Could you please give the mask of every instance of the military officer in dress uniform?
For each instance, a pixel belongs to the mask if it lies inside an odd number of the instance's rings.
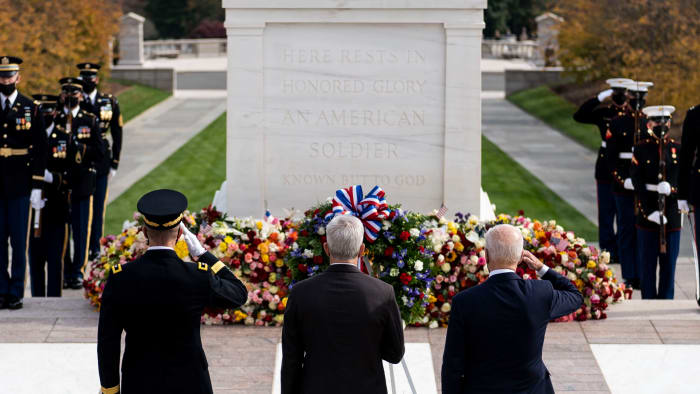
[[[634,148],[631,171],[637,202],[637,235],[638,247],[643,267],[641,291],[643,299],[674,299],[674,280],[676,260],[679,252],[681,221],[677,200],[678,192],[678,179],[680,167],[680,144],[670,137],[668,132],[671,124],[671,115],[676,109],[672,106],[654,106],[644,108],[643,112],[648,119],[646,136],[638,141]],[[657,291],[656,280],[657,264],[659,269],[659,283]]]
[[[622,78],[615,78],[605,81],[610,85],[610,89],[604,91],[583,103],[573,117],[577,122],[596,125],[599,130],[602,140],[596,163],[595,175],[597,190],[599,236],[600,247],[610,252],[613,260],[618,261],[618,249],[614,226],[614,222],[617,214],[612,189],[612,178],[606,157],[607,138],[611,135],[611,123],[616,117],[623,116],[628,110],[625,84],[633,80]],[[608,98],[612,98],[612,103],[605,105],[601,105]]]
[[[102,393],[145,394],[174,393],[199,394],[212,393],[207,361],[202,347],[200,335],[200,318],[205,307],[222,308],[235,308],[247,302],[247,290],[226,265],[204,249],[198,240],[181,222],[188,201],[183,194],[172,190],[157,190],[148,193],[139,200],[137,207],[145,222],[143,229],[150,246],[143,256],[131,262],[111,267],[104,290],[98,328],[98,361]],[[173,249],[181,234],[185,239],[191,256],[199,262],[182,262]],[[120,386],[120,356],[122,331],[126,332],[126,345],[121,367],[122,374]]]
[[[101,161],[97,165],[96,188],[93,200],[93,217],[90,241],[90,260],[96,258],[100,250],[100,240],[103,234],[103,227],[108,191],[108,179],[116,175],[119,162],[122,144],[122,131],[123,121],[117,98],[109,94],[98,92],[97,87],[99,83],[98,71],[102,66],[94,63],[81,63],[76,66],[80,71],[80,77],[84,83],[84,95],[81,104],[81,108],[94,114],[98,120],[102,141],[106,153]],[[107,138],[107,133],[111,133],[112,145]]]
[[[612,188],[617,214],[617,235],[618,247],[623,279],[629,287],[640,289],[642,271],[641,260],[637,251],[637,246],[635,222],[635,208],[634,189],[630,174],[630,170],[633,147],[643,127],[646,133],[646,118],[642,111],[649,87],[654,85],[650,82],[631,82],[626,85],[630,107],[624,114],[611,120],[610,134],[606,136],[607,149],[606,156],[612,179]]]
[[[692,205],[694,212],[694,221],[697,225],[700,214],[700,161],[697,157],[700,150],[700,106],[694,106],[688,110],[683,124],[681,144],[678,201],[679,210],[684,213],[690,212],[690,205]],[[695,238],[697,247],[700,251],[700,243],[698,243],[698,235],[696,230]]]
[[[87,258],[93,212],[92,208],[93,196],[95,190],[96,166],[102,159],[104,155],[104,146],[102,142],[96,118],[92,113],[80,109],[80,101],[83,96],[83,80],[67,76],[59,81],[62,87],[61,98],[63,106],[55,118],[55,127],[59,133],[71,134],[71,146],[68,159],[70,164],[67,174],[68,185],[70,192],[70,221],[73,238],[73,254],[71,266],[64,269],[64,280],[70,288],[77,289],[82,288],[83,269],[87,262]]]
[[[48,159],[44,177],[43,198],[45,202],[45,207],[38,211],[34,211],[31,222],[34,230],[30,240],[30,261],[31,291],[33,297],[60,297],[62,292],[63,272],[63,260],[68,244],[68,230],[69,211],[67,173],[71,156],[69,150],[72,146],[70,134],[56,128],[54,121],[58,108],[58,96],[50,95],[32,95],[42,114],[48,141]]]
[[[8,56],[0,56],[0,135],[1,139],[0,146],[0,308],[18,309],[22,308],[26,276],[26,267],[28,258],[29,220],[31,208],[42,209],[41,189],[46,165],[46,137],[42,118],[33,100],[19,93],[15,85],[20,82],[20,58]],[[8,236],[12,249],[11,274],[8,274]]]

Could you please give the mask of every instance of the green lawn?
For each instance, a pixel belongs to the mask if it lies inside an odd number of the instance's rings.
[[[169,97],[170,93],[159,89],[120,80],[119,83],[130,87],[117,95],[119,102],[121,112],[125,123],[137,116],[149,108],[159,103]]]
[[[196,211],[210,204],[216,191],[225,179],[226,163],[226,115],[223,114],[203,130],[178,149],[160,165],[134,184],[114,201],[108,205],[105,223],[105,234],[115,234],[121,231],[123,221],[131,218],[139,198],[148,191],[161,188],[169,188],[188,191],[189,209]]]
[[[596,152],[600,145],[600,136],[596,127],[591,125],[583,124],[574,121],[573,116],[577,109],[574,105],[559,96],[546,86],[539,87],[517,92],[509,96],[508,100],[527,112],[543,121],[555,129],[561,132],[586,147]]]
[[[487,192],[492,203],[496,205],[496,213],[516,214],[519,210],[523,210],[526,216],[534,219],[545,220],[554,219],[567,230],[573,231],[578,235],[590,241],[596,241],[598,237],[597,227],[569,204],[552,191],[542,182],[487,139],[482,136],[482,187]]]

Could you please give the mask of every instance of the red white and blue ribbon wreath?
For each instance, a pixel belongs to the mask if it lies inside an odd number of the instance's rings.
[[[375,242],[382,227],[382,221],[393,218],[395,214],[388,206],[384,198],[385,192],[377,185],[364,197],[361,185],[356,185],[348,188],[337,190],[332,202],[332,211],[326,214],[325,220],[329,221],[337,215],[342,215],[349,214],[358,217],[363,223],[365,230],[365,239],[370,242]]]

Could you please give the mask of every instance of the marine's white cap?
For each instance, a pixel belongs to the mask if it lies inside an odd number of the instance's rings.
[[[631,91],[642,92],[648,92],[650,87],[651,87],[655,86],[653,82],[638,81],[631,81],[625,84],[625,88]]]
[[[622,88],[626,89],[626,83],[633,82],[635,82],[633,80],[625,78],[614,78],[606,80],[606,83],[612,88]]]
[[[664,106],[651,106],[645,107],[642,111],[648,118],[661,117],[670,117],[675,111],[675,106],[666,105]]]

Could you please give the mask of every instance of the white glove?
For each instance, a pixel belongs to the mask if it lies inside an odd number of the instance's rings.
[[[185,225],[181,221],[180,226],[183,232],[184,239],[187,245],[190,254],[194,257],[198,257],[207,252],[198,239],[196,235],[189,231]]]
[[[604,91],[603,90],[600,94],[599,92],[598,99],[601,103],[602,102],[613,94],[613,89],[608,89]]]
[[[689,206],[687,200],[678,200],[678,208],[681,212],[682,213],[686,213],[690,212]]]
[[[653,211],[647,218],[648,220],[657,224],[660,224],[660,216],[661,216],[659,211]],[[663,217],[663,221],[665,225],[668,222],[664,214]]]
[[[670,195],[671,193],[671,187],[670,183],[666,182],[662,182],[657,185],[657,190],[659,194]]]
[[[632,182],[631,178],[626,178],[624,182],[624,188],[628,190],[634,190],[633,182]]]
[[[112,168],[110,170],[110,174],[111,178],[114,178],[116,176],[117,172],[117,170]]]
[[[30,197],[30,203],[32,207],[36,210],[40,210],[41,209],[45,206],[45,202],[41,197],[41,190],[39,189],[32,189]]]
[[[49,184],[53,183],[53,177],[52,173],[45,169],[44,176],[44,182],[49,183]]]

